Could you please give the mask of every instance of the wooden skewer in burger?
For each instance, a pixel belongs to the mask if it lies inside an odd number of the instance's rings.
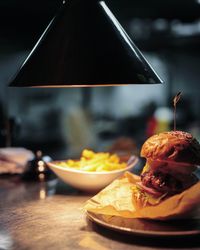
[[[189,133],[176,130],[175,119],[174,120],[174,131],[165,132],[152,136],[146,140],[141,149],[141,157],[146,158],[146,163],[141,174],[141,181],[137,183],[133,195],[134,199],[138,207],[143,207],[147,205],[153,205],[157,204],[162,200],[179,193],[187,189],[199,181],[194,172],[200,164],[200,143]],[[176,104],[180,98],[180,92],[174,99],[174,105],[176,108]]]

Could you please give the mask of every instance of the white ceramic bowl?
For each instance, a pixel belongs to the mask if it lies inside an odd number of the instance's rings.
[[[61,161],[48,162],[47,164],[52,171],[61,179],[66,183],[77,189],[82,190],[88,192],[95,192],[100,190],[105,187],[109,184],[115,179],[124,173],[124,172],[129,171],[137,164],[138,160],[137,156],[133,156],[128,160],[127,165],[127,167],[123,169],[110,171],[100,172],[89,172],[66,167],[59,166],[57,163]]]

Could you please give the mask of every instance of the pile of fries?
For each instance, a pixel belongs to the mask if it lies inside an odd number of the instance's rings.
[[[82,152],[80,160],[67,160],[65,163],[64,161],[59,163],[59,166],[66,167],[68,167],[80,170],[94,172],[111,171],[125,168],[128,165],[124,162],[120,162],[120,158],[115,154],[113,154],[102,152],[96,153],[90,150],[85,149]]]

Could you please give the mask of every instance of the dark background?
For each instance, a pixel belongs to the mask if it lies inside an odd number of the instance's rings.
[[[187,130],[200,139],[200,114],[199,110],[200,102],[200,73],[199,69],[200,61],[200,1],[190,0],[170,0],[166,1],[154,0],[106,0],[107,4],[140,49],[164,81],[164,85],[154,86],[136,86],[87,89],[12,89],[7,87],[8,83],[41,35],[44,30],[63,2],[56,0],[37,0],[33,1],[17,0],[0,0],[0,99],[1,103],[0,112],[0,123],[1,127],[0,142],[0,147],[9,146],[26,147],[35,151],[40,149],[54,157],[66,157],[70,154],[77,155],[84,147],[90,147],[96,150],[108,150],[120,137],[132,139],[137,150],[150,133],[173,128],[172,111],[173,111],[172,102],[173,97],[177,92],[182,91],[182,97],[177,108],[177,127],[181,130]],[[152,117],[159,122],[159,129],[149,132],[148,125]]]

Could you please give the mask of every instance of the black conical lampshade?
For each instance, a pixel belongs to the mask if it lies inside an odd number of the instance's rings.
[[[15,77],[10,84],[10,86],[21,87],[74,87],[107,85],[146,84],[161,83],[161,80],[144,58],[142,54],[131,40],[107,6],[104,1],[94,0],[68,0],[62,7],[57,16],[55,16],[23,64]]]

